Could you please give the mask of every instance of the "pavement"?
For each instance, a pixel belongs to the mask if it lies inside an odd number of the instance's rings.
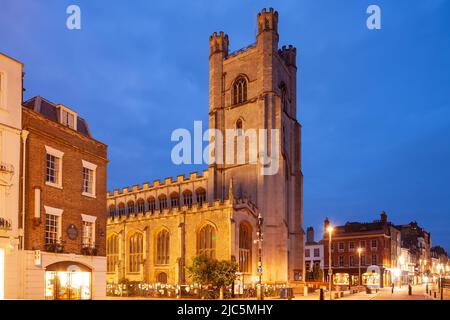
[[[354,294],[344,293],[344,296],[335,300],[339,301],[342,300],[435,300],[431,296],[426,294],[426,289],[425,285],[417,285],[412,287],[412,295],[408,295],[408,286],[396,287],[395,286],[393,294],[391,287],[388,287],[379,289],[377,293],[369,294],[364,291],[359,292]],[[291,300],[319,300],[319,293],[311,293],[306,296],[298,294]],[[152,298],[126,297],[108,297],[108,299],[117,300],[151,300]],[[265,300],[285,300],[278,297],[266,297]],[[250,299],[233,299],[227,300],[255,300],[255,298]],[[328,300],[329,296],[327,292],[325,292],[325,299]],[[168,299],[166,298],[153,298],[155,300]]]

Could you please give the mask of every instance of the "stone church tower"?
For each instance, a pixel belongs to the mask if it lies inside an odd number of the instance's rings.
[[[210,99],[209,122],[210,129],[220,130],[224,138],[223,145],[216,144],[216,148],[221,149],[225,161],[210,165],[209,194],[210,199],[228,199],[229,183],[233,180],[233,189],[238,197],[249,198],[259,209],[264,219],[263,228],[264,239],[263,246],[263,280],[271,283],[299,280],[303,271],[303,254],[302,203],[301,138],[301,127],[296,118],[296,50],[293,46],[278,48],[278,13],[271,8],[267,12],[265,8],[257,15],[258,31],[256,43],[233,53],[229,53],[229,40],[227,35],[222,32],[213,34],[210,38]],[[229,142],[237,145],[235,138],[231,142],[226,139],[226,129],[240,129],[246,142],[246,161],[239,163],[225,157]],[[279,154],[278,159],[272,159],[271,166],[278,169],[274,174],[263,174],[262,170],[265,166],[261,160],[261,146],[263,142],[259,137],[259,132],[263,129],[268,130],[267,142],[268,154],[272,156]],[[258,161],[249,161],[250,147],[250,139],[247,135],[248,129],[255,129],[258,134]],[[274,137],[270,134],[272,129],[276,129]],[[277,143],[272,145],[273,138]]]

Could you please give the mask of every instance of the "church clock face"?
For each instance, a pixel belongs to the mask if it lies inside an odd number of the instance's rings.
[[[74,240],[76,239],[78,235],[78,231],[75,225],[73,224],[72,224],[68,227],[67,232],[68,237],[70,240]]]

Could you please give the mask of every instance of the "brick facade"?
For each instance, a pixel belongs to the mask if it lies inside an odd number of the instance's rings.
[[[64,244],[64,252],[68,253],[81,254],[82,214],[96,216],[96,237],[95,242],[99,256],[105,256],[106,220],[105,210],[106,202],[106,171],[107,159],[106,154],[107,150],[105,145],[51,120],[47,119],[42,115],[24,107],[23,112],[23,128],[29,131],[27,146],[26,177],[26,202],[25,249],[30,250],[40,250],[45,251],[45,206],[63,209],[62,228],[62,240]],[[45,146],[49,146],[64,153],[62,165],[62,189],[51,186],[45,184],[46,164],[46,150]],[[96,199],[82,195],[82,159],[98,165],[96,172]],[[40,211],[42,218],[36,219],[34,215],[35,207],[35,188],[41,189]],[[78,236],[74,241],[68,238],[66,231],[70,224],[75,225],[78,231]]]

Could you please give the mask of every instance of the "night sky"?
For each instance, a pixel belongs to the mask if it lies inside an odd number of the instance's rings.
[[[171,163],[170,152],[174,144],[169,138],[175,128],[193,129],[194,120],[203,120],[206,128],[208,108],[209,35],[215,31],[225,31],[229,35],[231,52],[255,42],[257,13],[264,7],[274,7],[279,13],[280,45],[291,44],[298,48],[298,118],[303,127],[304,225],[320,228],[326,215],[334,225],[350,221],[373,221],[384,209],[393,223],[400,224],[415,220],[432,233],[433,245],[441,244],[450,250],[449,214],[450,203],[450,0],[349,1],[296,0],[288,1],[74,1],[50,0],[46,1],[0,0],[0,51],[25,63],[25,99],[38,95],[73,108],[88,121],[95,138],[109,145],[108,190],[203,169],[205,166],[177,166]],[[82,13],[82,30],[68,30],[66,9],[69,4],[79,5]],[[382,30],[367,30],[367,6],[374,3],[381,7]]]

